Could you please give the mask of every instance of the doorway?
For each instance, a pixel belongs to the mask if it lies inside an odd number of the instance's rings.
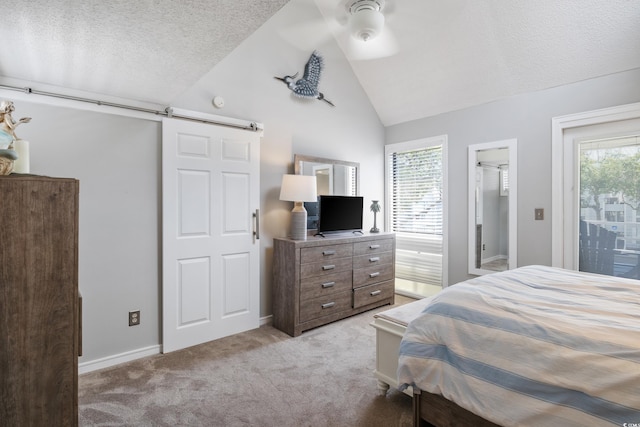
[[[640,130],[640,103],[572,115],[553,119],[552,164],[553,183],[552,262],[554,266],[620,276],[632,276],[640,261],[640,251],[635,248],[639,223],[638,213],[640,194],[633,194],[638,187],[633,185],[636,172]],[[607,243],[594,243],[598,239],[607,240]],[[589,253],[591,245],[598,253]]]

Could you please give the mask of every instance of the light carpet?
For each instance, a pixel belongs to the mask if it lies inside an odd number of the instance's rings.
[[[373,373],[375,366],[375,329],[369,325],[375,313],[392,308],[386,306],[309,331],[295,338],[268,326],[171,353],[153,356],[79,376],[79,422],[81,426],[327,426],[360,426],[375,427],[412,426],[411,398],[393,389],[385,396],[379,395]],[[396,306],[412,301],[407,297],[396,296]]]

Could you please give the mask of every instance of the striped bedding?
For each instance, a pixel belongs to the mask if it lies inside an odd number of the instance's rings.
[[[440,394],[464,408],[494,423],[506,426],[640,426],[640,281],[583,273],[544,266],[529,266],[472,279],[447,288],[433,298],[422,314],[409,324],[400,346],[398,377],[401,390],[413,386],[431,393]]]

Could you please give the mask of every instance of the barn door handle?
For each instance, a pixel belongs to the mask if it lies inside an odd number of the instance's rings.
[[[257,241],[258,240],[260,239],[260,232],[259,213],[259,209],[256,209],[254,213],[253,212],[254,224],[254,231],[253,233]]]

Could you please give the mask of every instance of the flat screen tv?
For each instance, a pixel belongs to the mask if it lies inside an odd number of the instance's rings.
[[[318,234],[353,231],[361,231],[363,224],[363,197],[355,196],[344,196],[322,195],[318,197],[318,225],[317,230]]]

